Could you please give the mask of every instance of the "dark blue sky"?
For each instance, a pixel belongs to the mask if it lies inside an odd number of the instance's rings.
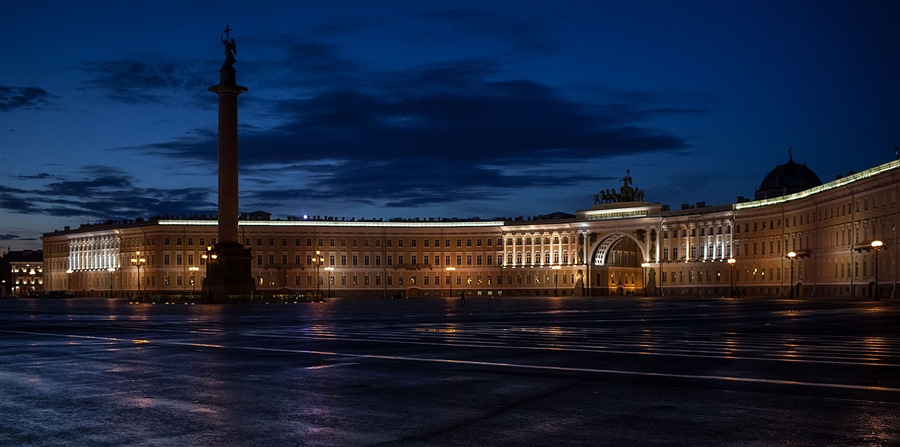
[[[588,208],[593,193],[618,186],[627,169],[647,200],[678,207],[682,203],[729,204],[740,195],[751,197],[764,176],[792,152],[795,161],[809,165],[825,181],[889,161],[900,142],[900,8],[895,1],[777,1],[379,2],[195,1],[117,2],[4,0],[0,8],[0,239],[14,249],[40,247],[39,234],[88,222],[169,214],[215,213],[216,97],[205,88],[216,83],[224,56],[219,34],[228,23],[237,42],[238,82],[250,89],[240,97],[241,211],[267,210],[277,217],[307,214],[352,217],[516,217]]]

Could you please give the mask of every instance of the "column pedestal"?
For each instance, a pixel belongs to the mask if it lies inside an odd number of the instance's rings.
[[[255,282],[251,275],[251,256],[250,249],[244,248],[241,244],[232,242],[223,242],[215,246],[216,259],[207,263],[207,275],[204,281],[203,286],[207,296],[207,301],[213,303],[242,302],[250,300],[255,289]]]

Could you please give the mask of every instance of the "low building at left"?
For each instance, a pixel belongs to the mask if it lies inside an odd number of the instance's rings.
[[[22,250],[24,251],[9,251],[3,256],[4,274],[2,280],[2,295],[27,296],[42,296],[44,292],[43,257],[43,251]]]

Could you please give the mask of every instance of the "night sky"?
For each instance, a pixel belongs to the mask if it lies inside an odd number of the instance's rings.
[[[160,215],[216,214],[216,96],[206,88],[217,83],[225,52],[219,39],[227,23],[237,43],[237,81],[250,89],[240,97],[240,211],[268,210],[276,218],[307,215],[353,218],[516,217],[587,209],[598,191],[619,187],[627,169],[647,200],[678,207],[683,203],[731,204],[740,196],[751,197],[768,171],[788,160],[788,149],[826,181],[893,160],[900,136],[900,1],[668,1],[474,2],[205,1],[103,2],[4,0],[0,3],[0,249],[40,248],[39,235],[70,225]]]

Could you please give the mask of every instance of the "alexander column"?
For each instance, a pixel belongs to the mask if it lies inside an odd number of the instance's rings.
[[[207,274],[204,284],[210,301],[221,302],[232,300],[245,300],[256,290],[251,271],[251,251],[240,243],[238,234],[238,139],[237,96],[248,89],[236,84],[236,72],[233,66],[235,60],[236,48],[235,39],[229,39],[230,28],[226,26],[224,39],[219,37],[225,48],[225,62],[219,71],[220,77],[220,84],[207,88],[218,95],[218,240],[207,261]]]

